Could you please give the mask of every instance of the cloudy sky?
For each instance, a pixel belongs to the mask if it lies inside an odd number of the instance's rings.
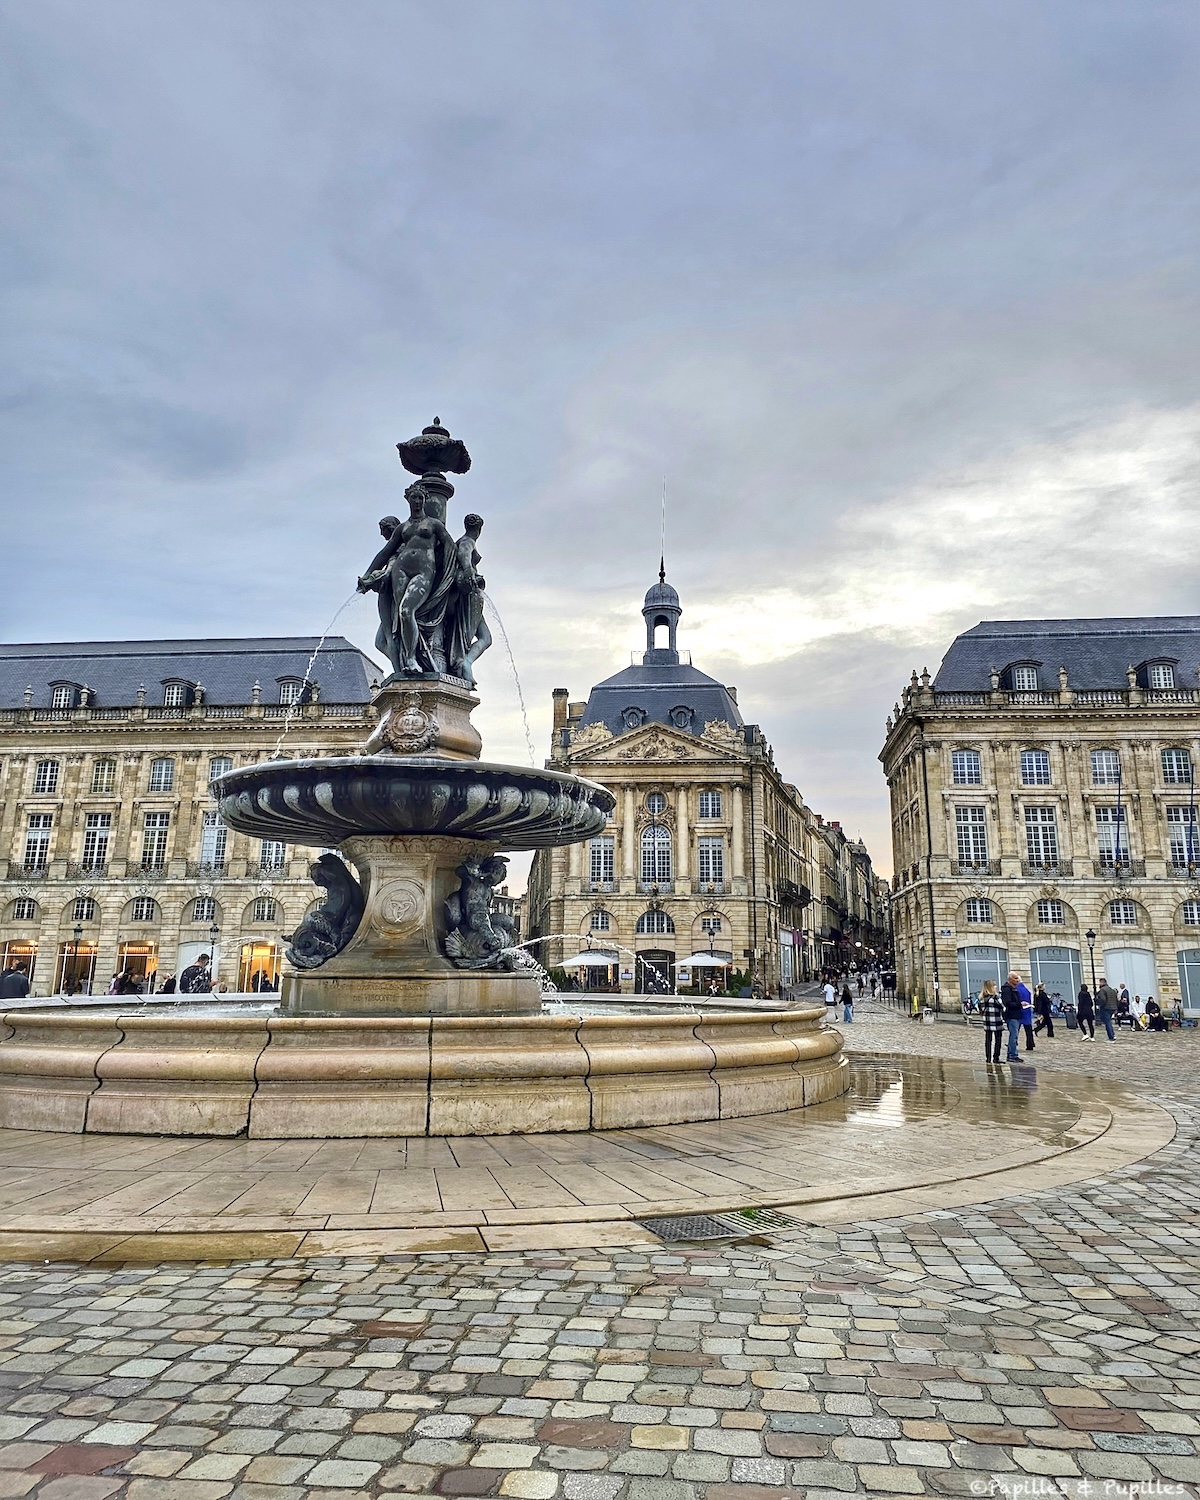
[[[547,750],[551,687],[582,695],[640,644],[640,596],[657,571],[660,489],[668,481],[668,574],[684,596],[681,640],[767,730],[780,764],[816,808],[865,836],[881,868],[890,869],[885,790],[876,760],[886,713],[912,667],[935,666],[953,634],[985,617],[1195,612],[1200,601],[1200,256],[1200,14],[1192,0],[635,0],[104,0],[10,0],[0,5],[0,151],[3,155],[2,637],[12,640],[320,633],[375,550],[375,519],[400,507],[404,480],[392,446],[439,414],[475,456],[455,504],[484,514],[484,571],[511,638],[539,760]],[[491,758],[529,759],[512,677],[500,645],[484,660],[482,724]],[[355,599],[337,628],[369,646],[373,605]]]

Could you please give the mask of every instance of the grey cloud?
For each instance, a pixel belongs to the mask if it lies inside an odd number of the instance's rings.
[[[582,691],[639,644],[639,600],[657,562],[659,485],[669,477],[669,563],[711,670],[740,682],[786,768],[821,812],[867,829],[881,862],[886,817],[875,757],[884,714],[911,665],[936,661],[949,633],[985,615],[1194,609],[1197,554],[1189,416],[1200,402],[1196,230],[1199,35],[1186,7],[1098,0],[934,0],[917,8],[876,1],[615,0],[608,4],[273,0],[247,7],[216,0],[0,3],[0,132],[6,369],[0,376],[7,574],[2,626],[9,637],[319,631],[343,600],[403,482],[392,445],[437,412],[468,440],[477,459],[459,498],[485,515],[485,568],[511,636],[543,750],[552,685]],[[524,758],[524,736],[499,646],[485,661],[489,748]],[[346,614],[364,645],[372,627],[355,605]],[[998,510],[984,526],[969,521],[972,503]]]

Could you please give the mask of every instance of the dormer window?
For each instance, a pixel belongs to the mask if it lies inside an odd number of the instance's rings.
[[[60,684],[53,687],[51,701],[51,706],[55,709],[69,709],[76,706],[77,698],[77,689],[71,684]]]
[[[303,680],[298,678],[280,679],[279,686],[279,704],[284,705],[295,705],[301,703],[304,685]]]
[[[694,711],[686,705],[678,705],[669,710],[669,718],[674,727],[687,730],[691,727],[694,717]]]
[[[1149,665],[1148,674],[1149,688],[1159,690],[1173,690],[1176,685],[1173,665],[1167,663],[1154,663]]]
[[[165,707],[181,708],[188,705],[190,693],[188,684],[181,682],[170,682],[164,685],[163,702]]]
[[[631,706],[621,710],[621,720],[626,730],[630,730],[640,727],[646,722],[647,716],[646,711],[639,707]]]
[[[1021,665],[1012,667],[1012,690],[1019,692],[1036,692],[1038,688],[1038,675],[1036,667],[1027,665]]]

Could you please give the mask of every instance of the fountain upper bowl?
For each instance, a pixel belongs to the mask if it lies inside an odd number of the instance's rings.
[[[444,758],[359,755],[346,757],[275,759],[230,771],[213,780],[223,820],[237,831],[261,838],[331,848],[354,836],[423,834],[477,839],[514,851],[575,843],[601,832],[616,803],[614,795],[598,783],[560,772]]]

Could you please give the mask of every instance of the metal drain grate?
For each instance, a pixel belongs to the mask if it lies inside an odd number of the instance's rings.
[[[646,1219],[639,1221],[643,1226],[662,1240],[667,1242],[740,1238],[746,1233],[746,1226],[730,1218],[699,1214]]]
[[[728,1239],[738,1239],[771,1231],[805,1227],[802,1222],[771,1209],[750,1208],[716,1215],[697,1214],[645,1219],[638,1222],[666,1242]]]

